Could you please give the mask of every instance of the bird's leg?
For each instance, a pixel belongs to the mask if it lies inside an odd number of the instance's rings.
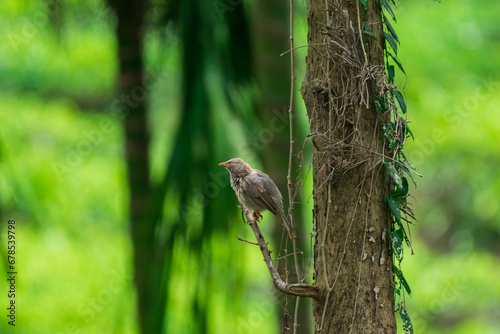
[[[261,212],[255,211],[253,212],[253,216],[257,223],[259,221],[264,217],[259,213]]]
[[[256,212],[254,211],[252,215],[253,215],[254,220],[258,221],[258,217]]]

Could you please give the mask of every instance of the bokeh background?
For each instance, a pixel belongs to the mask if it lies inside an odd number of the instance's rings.
[[[3,315],[0,324],[1,333],[138,333],[133,282],[132,248],[127,217],[127,183],[120,115],[112,113],[118,69],[113,13],[104,1],[25,1],[5,0],[0,3],[0,212],[1,244],[6,246],[7,219],[17,220],[17,319],[14,331]],[[466,1],[399,0],[395,27],[401,41],[399,54],[408,77],[400,83],[405,84],[414,141],[410,140],[406,149],[418,172],[424,174],[413,191],[413,204],[419,221],[411,230],[416,255],[406,252],[402,267],[414,294],[406,302],[416,333],[500,333],[500,115],[497,110],[500,103],[500,3],[496,0]],[[267,8],[259,1],[213,1],[197,3],[157,2],[148,13],[144,47],[147,71],[153,79],[147,88],[151,138],[151,179],[160,181],[173,164],[174,148],[193,139],[195,155],[209,153],[219,162],[238,155],[285,183],[287,150],[286,116],[289,82],[288,55],[280,57],[287,49],[287,1],[273,1],[275,8]],[[238,235],[251,240],[251,231],[242,224],[225,170],[219,166],[194,163],[180,167],[187,179],[172,183],[165,200],[164,228],[169,232],[165,333],[276,333],[282,312],[273,293],[270,278],[257,249],[236,239]],[[303,228],[306,258],[311,227],[311,192],[307,141],[302,176],[306,180],[299,203],[299,223]],[[307,26],[305,1],[295,3],[296,46],[306,45]],[[296,125],[299,147],[307,135],[307,118],[300,94],[296,94]],[[203,90],[185,91],[185,68],[197,64],[203,69],[194,79]],[[279,247],[279,232],[273,231],[272,216],[265,215],[262,227],[273,248]],[[178,132],[185,123],[210,131],[211,142],[197,142],[197,131]],[[192,100],[203,117],[203,125],[195,119],[185,119],[185,98]],[[297,89],[304,73],[306,48],[296,50]],[[200,13],[199,36],[186,34],[194,11]],[[6,279],[0,279],[0,309],[8,304]],[[191,41],[202,40],[200,52],[185,54]],[[2,270],[7,273],[6,247],[1,246]],[[272,44],[262,36],[276,39]]]

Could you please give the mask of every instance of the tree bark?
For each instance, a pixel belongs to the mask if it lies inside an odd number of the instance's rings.
[[[316,235],[314,250],[314,283],[326,296],[321,300],[313,302],[316,333],[396,333],[394,309],[392,257],[389,236],[389,215],[385,197],[387,190],[387,182],[381,154],[385,151],[383,131],[384,117],[375,107],[374,100],[385,80],[383,56],[383,40],[379,0],[368,1],[368,11],[356,0],[334,0],[326,1],[310,0],[308,10],[308,49],[306,73],[301,90],[308,113],[313,150],[314,210],[314,223]],[[366,24],[377,40],[359,31]]]

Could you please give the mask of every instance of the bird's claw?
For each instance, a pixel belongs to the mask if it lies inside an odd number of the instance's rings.
[[[257,223],[258,222],[264,217],[259,213],[261,212],[258,212],[254,211],[253,213],[253,217]]]

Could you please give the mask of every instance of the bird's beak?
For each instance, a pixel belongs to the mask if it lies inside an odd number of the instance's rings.
[[[219,166],[223,166],[227,167],[227,165],[228,167],[227,162],[223,162],[218,164]]]

